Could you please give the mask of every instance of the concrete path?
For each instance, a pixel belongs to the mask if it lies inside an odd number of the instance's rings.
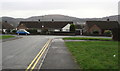
[[[78,67],[74,60],[73,59],[70,53],[67,48],[66,46],[65,48],[64,41],[65,40],[59,39],[54,39],[52,42],[51,46],[50,47],[47,55],[44,62],[43,63],[42,67],[40,68],[43,69],[78,69]]]

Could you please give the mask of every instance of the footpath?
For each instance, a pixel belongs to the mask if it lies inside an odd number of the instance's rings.
[[[60,39],[53,39],[48,51],[48,52],[44,61],[42,65],[41,69],[78,69],[78,67],[71,55],[71,54],[68,50],[64,43],[64,40]]]

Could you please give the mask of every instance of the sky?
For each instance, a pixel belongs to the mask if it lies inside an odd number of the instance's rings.
[[[81,18],[99,18],[113,15],[117,15],[118,13],[118,3],[120,0],[0,0],[0,17],[5,16],[7,16],[17,18],[27,18],[33,16],[38,16],[52,14],[58,14],[71,16]]]

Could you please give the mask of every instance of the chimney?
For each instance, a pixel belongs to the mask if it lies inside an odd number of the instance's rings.
[[[54,19],[51,20],[54,21]]]
[[[4,22],[7,23],[7,21]]]
[[[110,21],[109,17],[107,20],[108,21]]]
[[[38,21],[40,22],[40,18]]]

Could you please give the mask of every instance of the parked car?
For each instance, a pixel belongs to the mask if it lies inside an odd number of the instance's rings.
[[[21,34],[28,35],[31,33],[25,30],[21,29],[22,30],[17,30],[16,34],[21,35]]]

